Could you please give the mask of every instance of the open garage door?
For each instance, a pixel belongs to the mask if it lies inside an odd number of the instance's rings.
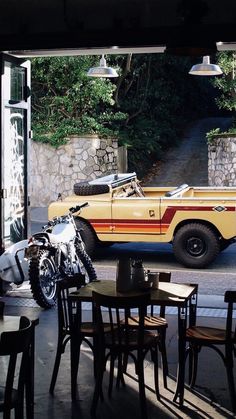
[[[27,177],[28,161],[27,157],[28,151],[28,142],[30,130],[30,62],[23,59],[18,59],[9,55],[1,54],[1,156],[1,203],[0,207],[1,215],[1,252],[12,244],[26,238],[28,234],[28,182]]]

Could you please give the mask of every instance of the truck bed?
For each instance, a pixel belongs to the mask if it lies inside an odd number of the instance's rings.
[[[178,188],[172,187],[142,187],[146,197],[151,198],[166,198],[170,199],[182,198],[186,198],[207,199],[205,200],[214,199],[228,200],[232,199],[235,200],[236,196],[236,187],[223,188],[221,187],[215,187],[211,188],[207,187],[195,187],[187,186],[183,188],[179,187]]]

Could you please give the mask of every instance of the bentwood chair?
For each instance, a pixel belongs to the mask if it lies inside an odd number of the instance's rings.
[[[5,303],[4,301],[0,301],[0,315],[1,317],[4,313]]]
[[[65,350],[67,344],[71,339],[71,319],[70,310],[68,302],[68,296],[71,291],[75,289],[78,289],[85,285],[84,275],[79,275],[79,274],[73,277],[67,277],[57,282],[57,298],[58,320],[58,335],[57,348],[54,366],[51,380],[49,392],[53,394],[57,378],[61,360],[61,357]],[[78,341],[76,358],[77,366],[77,371],[70,372],[77,375],[81,344],[83,340],[90,348],[93,352],[93,344],[90,339],[94,337],[94,326],[92,322],[82,322],[78,331]],[[75,302],[75,310],[74,315],[76,316],[81,317],[81,311]],[[75,399],[75,389],[71,383],[71,387],[72,399]],[[75,356],[71,350],[70,354],[72,363],[72,356]]]
[[[107,296],[93,291],[93,299],[95,320],[97,331],[97,343],[98,351],[97,370],[94,394],[91,409],[91,415],[95,416],[99,398],[103,400],[102,386],[104,373],[108,359],[110,358],[110,368],[108,394],[110,398],[112,394],[114,364],[117,359],[117,383],[122,382],[124,385],[123,368],[123,355],[131,357],[134,362],[135,367],[135,371],[138,377],[140,408],[141,414],[143,419],[147,418],[144,373],[144,360],[147,352],[151,350],[152,360],[154,364],[156,392],[159,393],[158,382],[158,358],[157,339],[155,334],[144,329],[144,322],[147,306],[150,302],[150,293],[144,293],[143,295],[129,296]],[[135,329],[131,329],[129,323],[132,313],[132,309],[138,310],[139,322]],[[110,324],[109,330],[107,330],[107,324],[108,320]]]
[[[158,337],[159,337],[157,341],[158,347],[161,354],[163,375],[163,384],[166,389],[167,387],[168,365],[167,359],[166,344],[166,330],[168,326],[168,322],[165,318],[165,306],[160,307],[159,315],[156,314],[157,307],[153,304],[149,306],[149,310],[146,314],[144,324],[145,329],[148,330],[155,331]],[[171,272],[166,272],[162,271],[164,272],[159,272],[159,282],[170,282],[171,278]],[[129,326],[135,327],[136,322],[138,322],[138,317],[133,316]]]
[[[1,380],[5,372],[5,385],[0,387],[0,412],[3,412],[3,419],[10,419],[11,415],[11,410],[15,409],[15,419],[22,419],[25,417],[24,412],[24,393],[26,389],[26,412],[31,412],[31,416],[27,415],[27,419],[33,419],[33,412],[30,406],[27,405],[31,403],[31,399],[27,395],[27,389],[31,384],[29,371],[28,371],[30,359],[30,349],[32,334],[32,322],[27,318],[22,316],[20,319],[20,323],[19,330],[15,331],[3,332],[0,337],[0,358],[4,358],[4,368],[1,368]]]
[[[233,410],[236,413],[236,401],[235,386],[233,372],[233,368],[234,364],[233,360],[236,354],[235,346],[236,342],[236,329],[233,330],[233,309],[236,302],[236,291],[225,291],[224,301],[228,304],[227,312],[226,325],[225,329],[216,328],[204,326],[192,326],[187,329],[186,334],[186,339],[189,344],[187,351],[190,359],[190,387],[194,387],[196,381],[198,365],[198,355],[202,348],[203,347],[208,347],[214,349],[218,354],[222,360],[225,366],[227,375],[230,397]]]

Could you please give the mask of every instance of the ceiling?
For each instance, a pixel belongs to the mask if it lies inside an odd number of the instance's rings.
[[[1,0],[0,11],[0,51],[49,50],[63,50],[70,49],[84,51],[92,50],[99,53],[103,49],[108,49],[115,46],[125,48],[166,46],[168,51],[183,55],[207,55],[216,51],[216,42],[236,42],[236,0],[100,0]]]

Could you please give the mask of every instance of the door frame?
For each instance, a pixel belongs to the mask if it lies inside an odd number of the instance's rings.
[[[1,200],[0,205],[0,254],[5,250],[4,231],[4,201],[5,192],[3,182],[3,164],[4,152],[3,154],[4,146],[4,113],[5,107],[22,109],[24,114],[23,125],[24,141],[23,145],[24,151],[24,167],[23,171],[24,177],[24,222],[23,239],[26,239],[29,235],[30,231],[29,214],[29,186],[28,175],[30,166],[29,161],[29,152],[31,133],[31,111],[30,88],[30,81],[31,77],[30,70],[30,61],[7,54],[1,52],[0,57],[1,68],[0,87],[1,104],[0,106],[1,110],[0,121],[0,196]],[[3,81],[6,62],[25,69],[25,82],[23,88],[23,100],[15,101],[10,100],[6,101],[3,96]]]

